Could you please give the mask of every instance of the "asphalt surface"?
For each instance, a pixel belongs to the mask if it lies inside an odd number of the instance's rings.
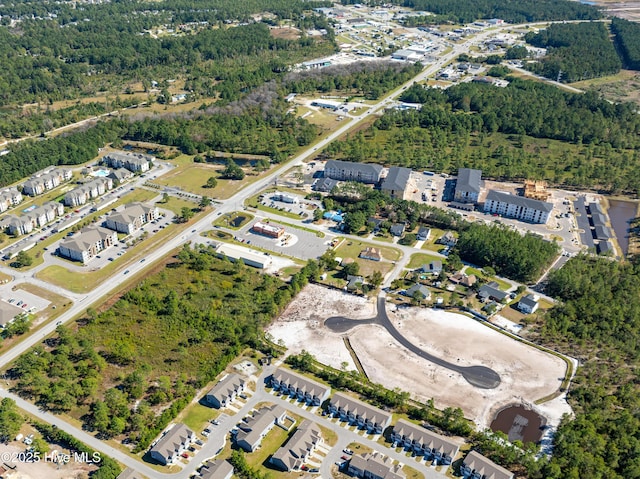
[[[492,389],[497,387],[501,381],[500,376],[493,370],[485,366],[478,365],[466,367],[460,366],[433,355],[416,346],[407,339],[395,328],[386,311],[386,298],[383,294],[378,297],[377,308],[377,315],[373,318],[361,320],[354,320],[344,317],[330,317],[325,321],[324,325],[333,331],[342,333],[347,331],[354,327],[365,324],[378,324],[386,328],[390,335],[404,347],[420,357],[432,363],[458,373],[462,375],[468,383],[476,387],[483,389]]]

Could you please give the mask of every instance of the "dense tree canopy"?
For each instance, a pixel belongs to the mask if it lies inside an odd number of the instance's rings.
[[[640,24],[616,17],[612,18],[611,28],[614,34],[614,42],[621,56],[626,68],[636,70],[640,70]]]

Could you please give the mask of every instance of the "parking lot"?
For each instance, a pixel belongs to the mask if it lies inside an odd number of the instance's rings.
[[[2,298],[8,303],[17,308],[21,309],[26,312],[29,311],[33,313],[46,309],[51,303],[47,300],[22,289],[16,289],[8,293],[8,297]]]

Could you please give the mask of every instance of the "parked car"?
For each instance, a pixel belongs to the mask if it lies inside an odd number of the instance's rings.
[[[189,457],[188,453],[185,452],[180,455],[184,458],[189,458]]]

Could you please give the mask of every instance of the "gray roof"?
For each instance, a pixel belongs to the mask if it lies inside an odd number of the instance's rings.
[[[481,187],[481,177],[482,171],[480,170],[465,168],[459,168],[458,173],[456,187],[456,191],[460,191],[480,193]]]
[[[335,393],[331,399],[331,404],[337,408],[341,408],[346,411],[350,412],[374,423],[381,424],[386,424],[391,418],[392,414],[365,403],[342,393]]]
[[[431,297],[430,296],[430,290],[425,286],[421,284],[416,283],[410,288],[406,291],[406,295],[411,297],[416,293],[414,292],[418,292],[425,298]]]
[[[303,462],[303,458],[307,456],[310,451],[321,441],[321,431],[319,426],[315,423],[309,420],[304,420],[289,439],[286,444],[280,447],[272,456],[274,460],[280,460],[290,470],[300,468]]]
[[[597,246],[597,250],[598,254],[602,254],[612,252],[614,251],[612,243],[609,241],[601,241]]]
[[[536,306],[538,302],[533,295],[529,294],[528,294],[524,296],[519,300],[519,304],[521,304],[530,307],[528,308],[532,308]]]
[[[599,203],[595,202],[594,202],[587,204],[589,211],[592,215],[595,214],[604,214],[604,211]]]
[[[477,471],[484,479],[511,479],[515,476],[511,472],[504,468],[499,466],[477,452],[472,450],[466,457],[463,462],[467,466],[473,470]]]
[[[72,250],[79,251],[86,251],[99,240],[103,240],[113,235],[115,233],[108,229],[97,226],[84,228],[79,235],[61,242],[59,246]]]
[[[595,238],[603,240],[610,239],[612,236],[609,228],[605,226],[599,225],[598,225],[594,227]]]
[[[282,382],[295,387],[305,393],[322,398],[330,389],[330,387],[308,378],[285,368],[278,368],[272,375],[278,382]],[[361,276],[356,278],[360,278],[360,282],[364,281]]]
[[[8,303],[9,302],[0,301],[0,326],[3,327],[9,323],[14,320],[14,318],[20,314],[26,312],[20,308]]]
[[[317,191],[326,192],[330,192],[338,183],[338,181],[331,178],[325,177],[317,180],[313,188]]]
[[[492,297],[497,299],[501,301],[507,297],[508,293],[505,292],[498,289],[496,282],[491,282],[480,287],[478,291],[479,296],[484,297]]]
[[[424,447],[428,447],[452,458],[457,454],[459,447],[455,442],[451,441],[444,437],[403,419],[400,419],[394,427],[393,433],[404,437],[417,443]]]
[[[337,160],[328,160],[325,165],[325,170],[334,168],[338,169],[345,170],[355,173],[360,172],[368,175],[370,174],[379,177],[383,169],[381,165],[377,164],[367,163],[360,163]]]
[[[119,224],[130,224],[143,215],[147,215],[156,208],[155,206],[137,202],[129,204],[121,211],[110,214],[107,219]]]
[[[245,419],[245,423],[239,425],[240,430],[237,432],[236,441],[243,441],[252,446],[256,445],[261,439],[263,433],[279,418],[286,412],[280,405],[274,405],[270,407],[263,407],[253,413],[253,415]]]
[[[525,208],[528,208],[545,212],[551,212],[554,204],[546,202],[518,196],[503,192],[492,190],[487,193],[486,201],[496,201],[511,204]]]
[[[207,394],[207,396],[213,396],[220,400],[226,398],[230,396],[241,386],[246,382],[241,376],[236,373],[230,373],[216,384]]]
[[[371,454],[357,455],[352,456],[350,462],[350,466],[363,471],[369,471],[373,477],[380,477],[384,479],[403,479],[406,477],[402,471],[400,465],[393,465],[393,461],[388,457],[376,452]]]
[[[387,175],[382,182],[381,190],[400,190],[404,191],[410,178],[411,174],[411,169],[402,167],[391,167]]]
[[[133,469],[129,468],[127,468],[119,474],[116,478],[117,479],[143,479],[144,476],[143,476],[139,473]]]
[[[600,213],[593,213],[592,216],[592,224],[595,226],[604,226],[606,223],[606,216]]]
[[[200,477],[203,479],[223,479],[227,477],[230,473],[233,473],[234,469],[232,465],[228,461],[222,460],[215,460],[213,461],[209,461],[204,464],[200,472]]]
[[[150,452],[156,452],[160,454],[165,458],[169,458],[184,445],[190,442],[190,438],[194,436],[194,433],[183,424],[177,424],[158,440],[155,446],[150,449]]]
[[[400,223],[393,223],[390,229],[391,234],[396,235],[400,235],[404,232],[405,226],[404,224]]]

